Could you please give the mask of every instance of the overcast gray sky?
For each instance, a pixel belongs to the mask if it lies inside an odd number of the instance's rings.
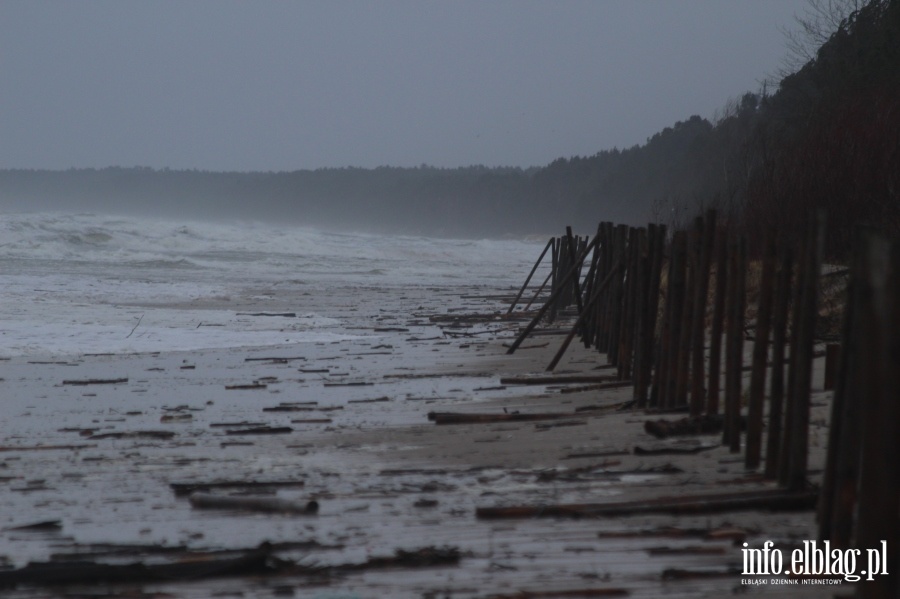
[[[786,52],[782,28],[794,26],[793,14],[802,12],[806,0],[504,0],[253,2],[225,0],[85,1],[0,0],[0,168],[46,168],[139,166],[225,170],[284,170],[347,166],[526,166],[545,165],[554,159],[642,143],[655,132],[693,114],[709,117],[730,98],[759,87],[760,81],[776,72]]]

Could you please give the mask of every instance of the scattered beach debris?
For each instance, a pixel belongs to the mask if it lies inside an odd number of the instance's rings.
[[[254,382],[249,384],[243,384],[225,385],[225,390],[262,390],[267,389],[267,385],[263,383]]]
[[[715,434],[722,432],[724,421],[723,416],[716,414],[706,414],[698,416],[688,417],[673,421],[663,419],[646,421],[644,425],[645,431],[659,439],[663,439],[672,436]]]
[[[80,386],[95,385],[103,385],[126,384],[130,380],[127,378],[115,378],[113,379],[91,379],[69,380],[63,380],[62,385]]]
[[[233,489],[237,490],[256,489],[291,488],[305,486],[305,481],[301,480],[248,481],[227,481],[197,482],[175,482],[168,484],[177,496],[189,495],[195,492],[203,492],[215,489]]]
[[[703,445],[700,444],[693,446],[657,445],[648,447],[637,445],[634,448],[634,454],[647,456],[654,455],[686,455],[695,454],[721,447],[721,445],[715,444]]]
[[[429,412],[427,416],[429,420],[434,422],[438,425],[484,423],[511,422],[563,419],[572,417],[572,413],[501,413],[503,414],[475,413],[435,412]]]
[[[61,531],[63,527],[61,520],[46,520],[32,523],[4,528],[5,531],[22,531],[45,532]]]
[[[115,439],[171,439],[177,434],[171,431],[145,430],[143,431],[124,431],[101,433],[97,433],[87,437],[90,440]]]
[[[713,494],[673,497],[665,497],[629,502],[614,502],[603,504],[571,504],[477,508],[476,515],[478,519],[506,519],[544,517],[610,517],[646,514],[707,514],[723,512],[752,510],[791,511],[811,510],[815,508],[818,495],[816,491],[787,491],[779,489],[730,494]]]
[[[284,426],[278,427],[266,426],[257,427],[236,429],[230,429],[226,430],[226,435],[256,435],[279,434],[286,434],[294,431],[291,427]]]
[[[251,496],[231,496],[197,492],[193,492],[188,496],[191,506],[198,509],[216,509],[254,511],[258,512],[313,515],[318,513],[319,505],[317,501],[311,500],[304,502],[300,502],[279,498]]]

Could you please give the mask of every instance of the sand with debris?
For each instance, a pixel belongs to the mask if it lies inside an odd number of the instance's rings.
[[[616,537],[610,533],[671,527],[742,531],[752,547],[770,540],[786,548],[815,537],[814,513],[741,512],[687,517],[661,515],[606,518],[538,518],[487,520],[475,517],[478,507],[619,502],[655,497],[769,488],[745,472],[742,458],[719,445],[717,434],[658,441],[644,432],[645,413],[615,408],[631,398],[631,388],[563,392],[579,385],[501,385],[501,378],[542,373],[561,342],[561,335],[534,335],[511,357],[504,348],[524,322],[499,318],[452,320],[451,315],[501,315],[508,290],[477,289],[459,298],[424,289],[386,302],[382,316],[358,337],[332,343],[124,355],[85,355],[58,360],[10,359],[3,362],[0,468],[0,566],[9,571],[31,562],[162,563],[245,553],[268,541],[276,558],[298,565],[286,574],[78,587],[78,592],[114,597],[157,596],[447,597],[592,596],[619,589],[633,597],[717,597],[734,592],[821,597],[822,587],[746,584],[740,546],[731,538],[644,536]],[[283,483],[262,488],[212,487],[210,493],[319,503],[317,514],[277,514],[197,508],[171,485],[229,482]],[[522,413],[563,412],[571,415],[557,420],[437,426],[427,419],[430,412]],[[821,372],[814,379],[811,436],[811,480],[817,483],[824,458],[830,393],[821,392]],[[354,568],[402,550],[413,550],[451,547],[459,563]],[[603,356],[573,345],[556,373],[608,374]],[[635,447],[690,447],[717,445],[691,455],[634,455]],[[4,592],[13,598],[75,593],[72,587],[51,589],[24,586]],[[674,570],[692,570],[694,576],[675,578]]]

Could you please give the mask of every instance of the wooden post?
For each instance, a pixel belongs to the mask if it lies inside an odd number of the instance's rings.
[[[655,233],[651,233],[651,225],[646,228],[639,229],[638,236],[637,284],[637,300],[634,344],[635,344],[634,374],[633,399],[642,407],[646,402],[647,366],[652,359],[652,333],[650,345],[646,344],[648,321],[648,307],[651,302],[649,297],[650,275],[652,259],[652,237]],[[644,398],[640,400],[642,393]]]
[[[651,385],[648,395],[648,405],[655,406],[661,405],[660,400],[665,382],[664,376],[666,364],[664,364],[667,354],[669,330],[669,323],[668,319],[670,296],[667,289],[659,337],[653,358],[653,367],[651,379]],[[651,291],[657,305],[652,315],[654,332],[656,328],[656,322],[659,317],[658,312],[658,303],[661,299],[662,289],[662,270],[665,259],[667,232],[665,226],[660,226],[657,231],[657,244],[655,250],[654,265],[651,273]],[[671,258],[667,270],[667,281],[671,279]],[[652,291],[655,286],[656,292]]]
[[[715,210],[708,210],[702,225],[702,236],[698,259],[698,266],[694,299],[694,314],[692,320],[693,327],[691,345],[692,360],[691,371],[692,382],[690,396],[691,414],[696,416],[701,414],[705,407],[705,391],[704,346],[706,326],[706,309],[708,301],[709,281],[711,266],[711,260],[715,238],[717,216]]]
[[[732,358],[731,396],[733,403],[731,415],[732,419],[732,435],[730,441],[730,452],[739,453],[741,445],[741,412],[742,390],[744,335],[744,329],[746,302],[747,239],[741,237],[737,245],[737,254],[735,262],[735,294],[734,319],[732,326],[734,348]]]
[[[594,245],[590,267],[585,279],[584,292],[584,296],[583,300],[586,304],[593,295],[593,290],[597,281],[597,275],[601,250],[601,245],[599,243]],[[584,319],[581,332],[583,341],[585,349],[590,347],[595,326],[595,310],[585,307]],[[601,233],[601,224],[598,224],[596,235],[598,238]]]
[[[551,238],[545,246],[539,257],[535,263],[521,288],[515,298],[512,302],[506,314],[511,314],[524,292],[543,259],[552,245],[553,239]]]
[[[569,266],[575,269],[575,274],[572,278],[572,292],[579,317],[582,313],[583,309],[580,285],[579,283],[580,273],[586,253],[582,253],[584,246],[573,238],[571,226],[566,226],[566,237],[570,262]]]
[[[677,403],[676,390],[678,366],[679,346],[683,324],[681,318],[684,312],[687,245],[687,234],[683,231],[676,231],[672,243],[672,255],[673,269],[668,291],[671,295],[670,334],[669,344],[668,371],[666,375],[667,383],[665,394],[665,401],[661,407],[674,407]]]
[[[824,371],[823,388],[826,391],[835,389],[835,381],[840,355],[840,343],[828,343],[826,346],[825,367]]]
[[[859,333],[866,342],[866,357],[861,361],[860,392],[864,409],[860,467],[858,523],[855,546],[863,553],[881,548],[882,539],[887,543],[887,558],[894,563],[885,564],[875,577],[859,584],[860,599],[894,599],[900,595],[900,572],[895,568],[899,560],[890,553],[897,550],[900,533],[900,473],[895,462],[900,449],[897,426],[900,421],[900,306],[900,283],[900,246],[890,244],[885,238],[869,235],[864,248],[866,262],[867,304],[861,307],[862,320]]]
[[[727,293],[727,230],[717,231],[716,250],[716,281],[711,329],[708,381],[707,414],[718,414],[719,410],[721,370],[721,355],[723,326]]]
[[[790,449],[795,429],[794,421],[796,410],[794,406],[795,402],[796,376],[798,367],[796,363],[798,353],[799,335],[799,323],[801,319],[801,298],[807,272],[806,265],[807,247],[809,236],[808,230],[801,238],[797,253],[797,262],[792,293],[791,307],[790,350],[787,384],[785,388],[784,421],[779,454],[779,461],[777,479],[781,486],[787,486],[789,481]]]
[[[620,276],[615,277],[610,286],[610,304],[611,308],[609,337],[607,355],[607,363],[618,366],[619,339],[622,322],[624,287],[624,281],[620,271]],[[618,225],[615,230],[614,245],[615,262],[625,261],[626,257],[628,225]]]
[[[722,440],[729,445],[731,452],[736,453],[740,451],[741,439],[741,395],[743,368],[743,333],[746,286],[746,240],[742,237],[731,243],[729,265],[730,294],[728,298],[728,318],[726,340],[725,407],[725,423]]]
[[[629,233],[629,239],[627,252],[628,268],[626,276],[623,306],[623,324],[620,334],[620,342],[618,372],[620,380],[630,380],[632,376],[634,341],[636,333],[637,314],[640,307],[638,296],[638,281],[639,277],[638,270],[640,258],[639,232],[637,228],[630,228]]]
[[[648,228],[648,235],[649,251],[646,294],[647,300],[644,318],[641,329],[641,338],[642,352],[644,359],[637,381],[636,399],[639,407],[645,407],[649,400],[651,379],[655,361],[654,342],[656,335],[656,327],[659,305],[661,271],[665,241],[665,226],[650,224]]]
[[[849,549],[851,545],[856,506],[859,458],[861,416],[860,409],[863,398],[860,394],[858,378],[859,362],[864,359],[862,355],[867,344],[860,336],[861,305],[865,300],[864,272],[867,266],[864,256],[864,235],[858,228],[855,233],[851,267],[851,277],[847,292],[842,333],[842,344],[844,349],[841,353],[840,370],[832,402],[831,418],[825,470],[818,509],[819,537],[822,541],[828,540],[839,549]]]
[[[553,371],[558,364],[580,327],[582,322],[589,310],[597,300],[613,278],[618,275],[619,265],[616,265],[608,274],[606,278],[596,287],[593,295],[585,305],[585,309],[579,316],[563,343],[546,369],[548,371]]]
[[[569,268],[567,272],[561,277],[561,285],[556,288],[551,295],[526,328],[512,344],[506,354],[512,354],[537,325],[554,303],[562,290],[568,288],[567,284],[570,278],[576,275],[576,268]],[[596,238],[586,246],[582,254],[580,254],[582,260],[587,253],[592,249],[594,244],[598,242]]]
[[[779,269],[776,282],[772,324],[773,334],[772,371],[770,383],[770,402],[765,471],[765,478],[772,480],[777,478],[783,426],[784,374],[785,350],[793,265],[793,253],[789,244],[782,243],[779,250]]]
[[[799,490],[805,488],[808,460],[809,417],[815,324],[817,319],[819,282],[824,245],[824,213],[819,212],[811,220],[807,253],[804,259],[804,284],[802,289],[798,344],[792,351],[797,353],[797,373],[795,381],[793,412],[793,425],[795,429],[791,436],[790,453],[790,463],[786,487],[791,490]]]
[[[767,367],[769,338],[771,322],[776,255],[774,235],[770,233],[765,238],[763,243],[761,273],[758,304],[749,399],[745,465],[747,469],[755,469],[759,466],[761,457],[763,415],[764,409],[766,371]]]
[[[699,246],[702,242],[702,217],[697,217],[694,222],[694,227],[688,234],[687,258],[686,262],[687,272],[684,293],[683,309],[681,318],[682,322],[678,351],[676,381],[676,405],[681,406],[688,405],[687,396],[689,384],[689,373],[692,342],[695,290],[697,275],[697,266],[699,258]]]

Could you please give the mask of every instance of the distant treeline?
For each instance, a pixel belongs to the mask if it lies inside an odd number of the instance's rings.
[[[568,223],[589,234],[600,220],[637,224],[655,221],[678,225],[710,205],[752,234],[777,226],[785,230],[800,230],[811,207],[825,207],[829,215],[829,255],[845,255],[854,223],[869,222],[900,233],[900,0],[872,0],[846,18],[808,63],[783,79],[775,90],[763,89],[729,102],[713,123],[696,115],[661,131],[639,146],[602,151],[590,157],[561,158],[546,166],[527,169],[476,166],[451,169],[424,166],[413,168],[337,168],[271,173],[224,173],[141,168],[74,169],[66,171],[0,170],[0,208],[16,210],[58,209],[124,212],[191,217],[237,217],[416,234],[455,236],[496,236],[554,232]]]

